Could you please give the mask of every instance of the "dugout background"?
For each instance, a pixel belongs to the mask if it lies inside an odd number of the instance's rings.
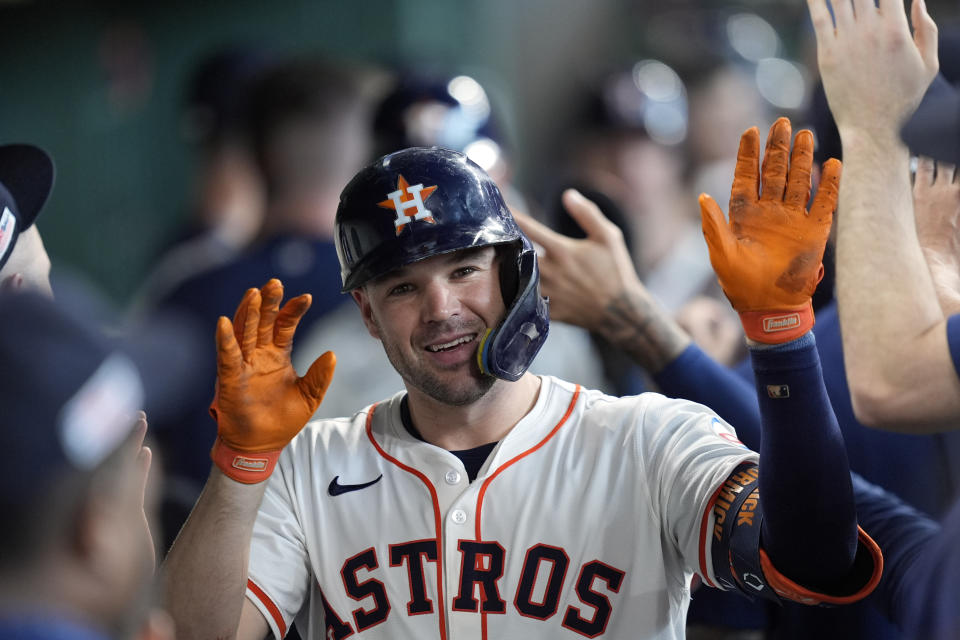
[[[635,58],[653,56],[679,66],[692,66],[714,53],[724,14],[745,10],[755,12],[773,25],[784,41],[784,56],[812,65],[806,5],[802,0],[770,0],[741,3],[712,0],[326,0],[114,2],[0,0],[0,142],[34,142],[52,153],[58,168],[57,184],[39,224],[56,270],[77,272],[119,304],[125,304],[160,247],[184,214],[194,156],[180,132],[182,87],[196,60],[216,47],[233,42],[263,41],[279,51],[313,51],[379,63],[397,59],[408,63],[449,61],[453,67],[470,72],[487,88],[515,146],[521,187],[543,179],[537,158],[546,157],[562,129],[579,78]],[[932,15],[942,23],[957,14],[957,0],[928,1]]]

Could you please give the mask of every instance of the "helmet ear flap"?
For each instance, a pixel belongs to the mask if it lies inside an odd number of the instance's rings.
[[[508,310],[515,301],[518,291],[520,273],[519,256],[522,247],[520,241],[496,246],[499,269],[499,275],[501,294],[505,306]]]
[[[507,304],[506,317],[495,330],[490,331],[483,337],[478,349],[478,362],[482,372],[502,379],[513,381],[519,379],[531,364],[547,337],[549,329],[549,301],[540,294],[538,265],[534,249],[526,243],[522,243],[516,261],[504,261],[501,265],[501,282],[504,278],[503,271],[513,271],[517,294]]]

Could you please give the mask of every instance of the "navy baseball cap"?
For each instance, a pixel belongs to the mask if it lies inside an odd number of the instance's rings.
[[[109,335],[102,329],[91,299],[89,308],[58,303],[33,291],[17,291],[0,294],[0,449],[6,458],[0,468],[0,504],[21,504],[40,495],[57,480],[71,473],[92,471],[131,435],[141,409],[148,408],[147,400],[159,388],[169,387],[172,379],[186,378],[187,359],[175,356],[176,349],[142,347],[155,338],[146,334],[139,340]]]
[[[901,136],[913,154],[927,156],[939,161],[960,164],[960,91],[939,73],[928,89],[917,109],[901,130]]]
[[[35,146],[24,144],[0,145],[0,268],[2,268],[12,252],[20,233],[33,224],[49,195],[53,185],[55,172],[53,162],[47,153]]]

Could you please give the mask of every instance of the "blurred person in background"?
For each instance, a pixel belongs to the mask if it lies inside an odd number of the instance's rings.
[[[524,199],[513,183],[515,169],[512,159],[512,146],[508,141],[505,128],[487,91],[474,77],[465,73],[448,73],[401,69],[396,71],[393,85],[379,102],[373,118],[374,158],[405,148],[438,146],[462,152],[484,169],[497,184],[511,209],[528,209]]]
[[[197,165],[188,217],[181,225],[140,286],[129,309],[136,316],[142,316],[189,277],[227,262],[244,250],[260,231],[265,207],[263,180],[256,165],[244,123],[251,84],[275,62],[276,56],[258,45],[234,45],[203,57],[193,70],[186,84],[182,118],[184,136],[195,152]]]
[[[561,193],[568,187],[576,188],[598,202],[605,214],[623,229],[633,260],[654,297],[681,320],[702,347],[723,362],[734,362],[745,355],[739,323],[717,286],[685,179],[689,108],[686,86],[674,69],[660,60],[648,58],[606,74],[587,86],[572,134],[568,132],[556,183],[548,186],[547,220],[563,233],[578,237],[582,233],[561,205]],[[600,337],[594,335],[608,369],[615,372],[618,393],[635,393],[650,384],[623,354],[608,348]]]
[[[748,67],[722,58],[707,62],[689,75],[689,121],[688,136],[685,142],[690,164],[689,169],[691,188],[694,194],[724,191],[735,166],[736,156],[731,150],[736,148],[736,142],[743,131],[751,126],[768,126],[773,120],[769,104],[764,100]]]
[[[379,77],[370,70],[310,56],[279,62],[259,76],[250,93],[247,126],[256,162],[266,189],[266,208],[261,235],[246,251],[226,263],[190,277],[157,304],[158,309],[188,316],[201,326],[213,328],[219,315],[231,315],[236,302],[248,288],[278,276],[294,291],[311,291],[314,303],[301,322],[302,331],[349,299],[340,294],[339,265],[332,239],[334,218],[341,188],[370,155],[370,96]],[[213,388],[216,372],[211,359],[199,358],[196,364],[203,382],[195,400],[185,404],[181,415],[153,425],[168,472],[176,486],[182,487],[168,513],[165,531],[175,534],[199,493],[209,469],[209,450],[215,438],[215,424],[208,414],[209,390]]]
[[[0,294],[31,292],[53,299],[53,289],[50,278],[51,264],[35,222],[52,189],[55,172],[54,163],[46,152],[31,144],[0,145]],[[57,304],[70,312],[81,310],[87,322],[103,333],[115,336],[132,333],[153,336],[140,344],[140,356],[151,360],[151,392],[144,406],[153,417],[162,421],[179,415],[179,406],[186,399],[193,398],[200,381],[192,367],[181,366],[182,362],[208,344],[209,331],[201,331],[183,318],[160,313],[153,314],[137,326],[122,323],[116,310],[111,307],[100,292],[81,279],[70,277],[58,280]],[[69,363],[40,359],[48,367],[68,367]],[[0,362],[7,375],[18,375],[5,360]],[[14,303],[18,298],[7,296],[0,300],[0,306]]]
[[[625,69],[608,74],[588,90],[575,130],[564,153],[563,182],[579,183],[607,196],[619,204],[627,218],[631,232],[629,240],[635,264],[643,278],[660,282],[650,290],[672,311],[676,311],[686,299],[713,284],[714,278],[702,241],[695,210],[690,204],[683,178],[686,162],[683,146],[688,127],[688,104],[686,86],[672,68],[657,59],[643,59]],[[688,236],[697,238],[694,250],[685,249]],[[563,191],[552,185],[551,193]]]
[[[42,293],[26,289],[0,294],[0,401],[0,441],[9,460],[3,466],[0,505],[4,514],[0,560],[0,637],[29,639],[172,638],[169,618],[154,606],[155,551],[150,526],[153,513],[152,491],[147,490],[152,451],[142,445],[146,429],[143,378],[129,355],[103,336],[90,319],[75,310],[66,311]]]
[[[50,261],[35,221],[48,198],[54,182],[55,169],[51,158],[42,150],[32,145],[18,144],[0,145],[0,292],[25,288],[39,291],[49,296],[53,295],[50,279]]]

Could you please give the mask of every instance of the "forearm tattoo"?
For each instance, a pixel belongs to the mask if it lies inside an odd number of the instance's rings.
[[[690,339],[682,329],[650,298],[623,292],[606,306],[599,329],[601,333],[610,343],[623,350],[650,373],[658,372],[678,356],[689,343]]]

